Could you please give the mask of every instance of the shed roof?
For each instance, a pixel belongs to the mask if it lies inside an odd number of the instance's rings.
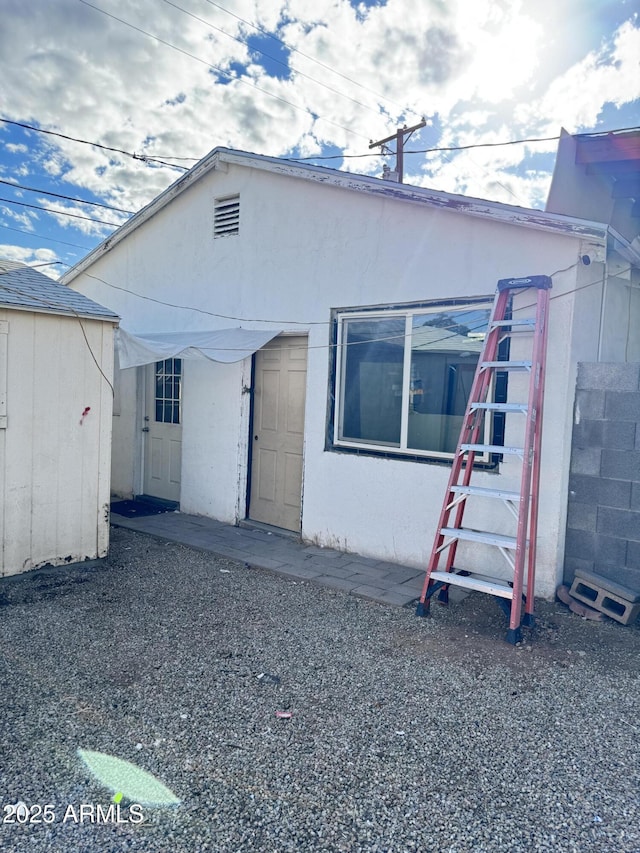
[[[366,197],[377,196],[523,227],[595,241],[604,245],[606,240],[606,225],[598,222],[439,191],[305,163],[226,148],[218,146],[147,205],[121,226],[62,276],[61,281],[67,284],[133,231],[147,221],[206,174],[216,169],[226,169],[231,164],[269,172],[285,177],[295,178],[357,192]]]
[[[34,268],[21,263],[0,259],[0,307],[66,315],[109,320],[115,323],[119,318],[117,314],[83,295],[59,284]]]

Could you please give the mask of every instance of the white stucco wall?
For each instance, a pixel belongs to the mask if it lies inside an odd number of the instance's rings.
[[[112,391],[94,363],[77,318],[16,310],[0,310],[0,319],[8,323],[6,368],[7,428],[0,430],[0,575],[12,575],[48,564],[56,565],[101,557],[107,554],[112,406]],[[113,323],[82,319],[90,347],[108,379],[113,379]]]
[[[537,594],[551,596],[561,575],[563,537],[576,352],[572,349],[574,294],[581,244],[577,238],[424,207],[231,165],[226,172],[211,172],[92,265],[88,272],[112,284],[178,305],[201,309],[217,316],[142,300],[81,274],[71,285],[120,314],[123,327],[134,332],[216,328],[239,325],[310,332],[305,432],[303,536],[317,543],[422,566],[429,552],[448,474],[446,466],[325,451],[330,309],[493,294],[498,279],[567,270],[554,278],[553,297],[568,294],[552,301],[542,480]],[[250,362],[240,366],[189,364],[185,378],[181,509],[233,522],[245,516],[249,398],[241,390],[249,384]],[[213,200],[232,193],[241,194],[240,235],[213,240]],[[127,478],[122,472],[128,467],[134,482],[130,452],[113,447],[119,483]],[[584,335],[598,339],[597,315],[582,317]],[[497,474],[482,474],[478,484],[495,485]],[[488,559],[477,547],[472,554],[475,562]]]

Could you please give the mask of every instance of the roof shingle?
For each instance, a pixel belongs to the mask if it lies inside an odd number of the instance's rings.
[[[114,312],[79,293],[54,281],[39,271],[21,263],[0,259],[0,306],[34,311],[117,321],[119,317]]]

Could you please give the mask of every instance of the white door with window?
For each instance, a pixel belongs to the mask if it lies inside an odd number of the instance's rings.
[[[252,453],[249,517],[253,520],[297,532],[301,530],[301,506],[307,350],[307,338],[302,336],[277,337],[255,354],[255,374],[253,428],[251,437]]]
[[[182,373],[182,361],[178,359],[167,359],[150,365],[146,369],[146,401],[143,432],[145,436],[143,491],[147,495],[179,503],[180,495],[182,439],[181,413]]]

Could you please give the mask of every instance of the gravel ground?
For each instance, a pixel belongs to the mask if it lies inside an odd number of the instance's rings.
[[[640,853],[640,779],[638,735],[640,625],[586,622],[559,604],[540,603],[537,626],[516,649],[504,643],[505,619],[492,599],[477,593],[446,609],[434,606],[433,619],[417,619],[412,610],[381,605],[253,569],[130,531],[115,529],[110,557],[98,564],[43,571],[0,582],[1,809],[11,803],[53,804],[53,823],[0,823],[0,849],[7,851],[148,851],[173,853],[215,851],[438,851],[577,851]],[[143,807],[143,824],[62,820],[69,804],[110,804],[112,793],[91,777],[77,754],[78,748],[111,753],[153,773],[182,800],[178,807]],[[122,802],[123,821],[131,814],[129,803]],[[290,711],[291,718],[278,718],[275,711]]]

